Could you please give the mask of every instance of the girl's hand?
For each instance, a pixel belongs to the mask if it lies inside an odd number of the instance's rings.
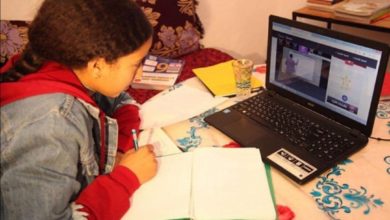
[[[157,169],[157,161],[155,155],[153,151],[153,146],[151,145],[147,145],[140,147],[137,151],[133,150],[131,150],[125,153],[122,157],[118,164],[126,167],[133,171],[134,173],[138,178],[141,184],[149,180],[156,175]]]

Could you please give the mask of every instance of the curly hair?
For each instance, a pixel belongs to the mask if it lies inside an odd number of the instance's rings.
[[[46,60],[54,61],[71,68],[81,68],[86,66],[88,62],[95,58],[103,58],[108,62],[113,62],[122,56],[129,54],[137,49],[152,36],[153,29],[143,12],[133,0],[45,0],[42,4],[29,28],[28,37],[29,41],[19,60],[14,65],[13,69],[2,75],[0,82],[15,81],[27,74],[36,72]]]

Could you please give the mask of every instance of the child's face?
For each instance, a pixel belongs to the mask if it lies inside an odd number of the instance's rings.
[[[101,79],[101,84],[100,88],[98,92],[109,97],[116,97],[123,91],[128,89],[138,69],[142,67],[142,61],[148,52],[151,46],[152,41],[151,38],[143,44],[140,48],[133,52],[129,54],[119,58],[116,62],[112,64],[108,64],[107,72],[103,76]]]
[[[151,46],[152,42],[152,37],[139,48],[135,51],[127,55],[121,57],[113,63],[108,63],[103,59],[97,59],[89,62],[87,68],[83,71],[75,71],[82,83],[87,87],[92,90],[100,93],[106,96],[115,98],[123,91],[127,90],[131,83],[138,69],[142,67],[141,62],[148,52]]]

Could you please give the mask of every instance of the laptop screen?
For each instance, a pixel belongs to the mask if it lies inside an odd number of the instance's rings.
[[[383,51],[351,42],[344,39],[328,35],[328,32],[310,31],[310,29],[302,29],[296,26],[291,26],[286,23],[280,23],[274,21],[270,24],[269,55],[269,68],[268,83],[275,87],[293,94],[352,120],[363,125],[367,124],[381,62]]]

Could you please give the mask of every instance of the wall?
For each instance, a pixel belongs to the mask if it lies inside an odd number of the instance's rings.
[[[36,11],[39,7],[41,3],[44,0],[1,0],[0,3],[0,7],[1,11],[0,16],[2,20],[31,20],[34,16]]]
[[[271,0],[198,0],[199,4],[198,8],[199,14],[204,26],[206,34],[202,42],[207,47],[214,47],[226,52],[236,57],[244,57],[252,59],[257,63],[265,63],[267,46],[266,37],[268,32],[267,28],[268,22],[268,16],[272,14],[288,18],[292,18],[292,11],[306,5],[306,0]],[[382,41],[390,45],[390,34],[378,32],[338,25],[334,25],[334,29],[340,31],[352,34]],[[302,21],[325,27],[325,23],[317,22],[306,19],[298,19]],[[389,59],[388,70],[390,72],[390,61]]]
[[[261,63],[265,61],[266,55],[266,51],[268,27],[268,15],[273,14],[284,17],[291,18],[293,10],[305,6],[306,0],[253,0],[199,0],[198,12],[205,29],[205,36],[202,42],[207,47],[212,47],[217,48],[230,54],[235,57],[243,57],[252,59],[257,63]]]

